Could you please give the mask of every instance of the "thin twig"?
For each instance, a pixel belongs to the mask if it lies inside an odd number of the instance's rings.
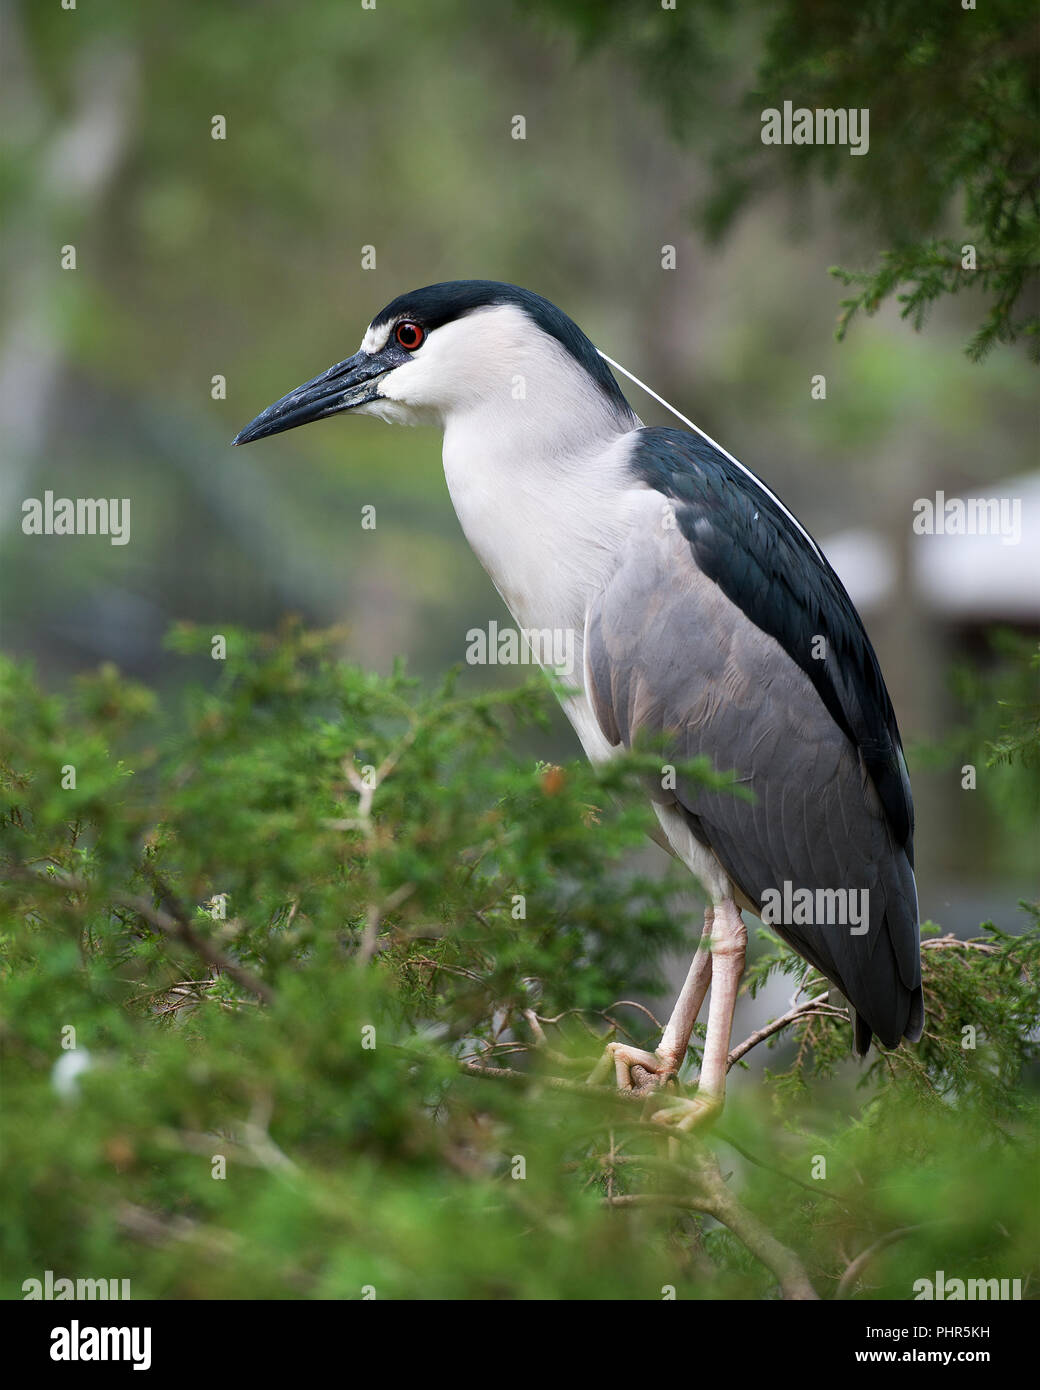
[[[213,943],[198,935],[193,926],[190,912],[151,863],[145,863],[144,869],[160,899],[161,906],[157,909],[144,898],[136,897],[136,908],[146,920],[177,937],[212,966],[227,973],[232,979],[268,1004],[274,1001],[274,991],[250,972],[219,950]],[[128,906],[134,906],[127,897],[117,894],[114,899]],[[145,913],[140,904],[147,906],[153,915]]]
[[[848,1298],[854,1284],[870,1261],[885,1248],[904,1236],[922,1228],[921,1224],[896,1229],[887,1233],[868,1247],[849,1264],[838,1283],[834,1296],[837,1301]]]
[[[147,898],[140,895],[117,893],[113,900],[125,907],[129,908],[158,930],[179,940],[208,963],[227,975],[267,1004],[274,1003],[274,992],[270,987],[222,952],[210,942],[196,933],[188,920],[179,916],[175,917],[150,902]]]
[[[483,1079],[500,1081],[509,1084],[527,1087],[543,1087],[589,1097],[600,1097],[624,1103],[644,1103],[647,1098],[623,1093],[610,1086],[598,1086],[556,1077],[522,1073],[509,1068],[492,1067],[463,1059],[459,1067],[466,1073]]]
[[[376,951],[379,929],[385,916],[403,903],[414,891],[414,884],[406,883],[398,886],[385,900],[382,904],[371,903],[367,909],[366,922],[357,958],[359,966],[365,966]]]
[[[574,1065],[574,1061],[551,1047],[537,1015],[533,1009],[527,1008],[522,1010],[522,1014],[532,1032],[539,1054],[554,1064],[563,1066]]]
[[[825,1017],[830,1016],[845,1017],[844,1013],[831,1007],[827,1010],[819,1009],[820,1005],[826,1004],[830,991],[826,991],[796,1006],[780,1017],[773,1020],[752,1034],[729,1052],[727,1071],[754,1047],[783,1028],[803,1018],[816,1016]]]
[[[802,1264],[793,1251],[782,1245],[763,1224],[738,1202],[726,1185],[716,1162],[709,1159],[702,1148],[702,1162],[689,1178],[702,1190],[688,1194],[634,1194],[604,1199],[604,1205],[612,1207],[647,1208],[673,1207],[709,1215],[727,1227],[748,1250],[757,1259],[777,1278],[783,1297],[788,1300],[817,1300],[817,1295]]]
[[[749,1162],[765,1171],[775,1174],[811,1193],[815,1197],[824,1197],[843,1207],[846,1211],[855,1212],[856,1209],[841,1198],[817,1186],[815,1187],[794,1176],[783,1169],[766,1163],[745,1149],[720,1128],[716,1126],[714,1130],[715,1135]]]
[[[974,939],[961,939],[956,937],[951,932],[941,937],[928,939],[921,943],[921,950],[959,948],[975,950],[988,954],[999,954],[1000,948],[992,943]]]
[[[166,911],[141,895],[118,893],[112,895],[113,904],[128,908],[157,930],[180,941],[214,968],[225,973],[243,987],[268,1004],[273,1002],[274,994],[271,988],[225,954],[210,942],[196,933],[187,914],[156,874],[152,870],[149,874],[161,895],[174,911]],[[89,893],[91,885],[86,881],[65,873],[58,875],[40,875],[23,868],[9,866],[5,871],[9,876],[45,884],[54,884],[69,892]]]
[[[675,1207],[700,1213],[714,1215],[713,1207],[710,1199],[683,1194],[668,1194],[652,1193],[648,1194],[626,1194],[602,1198],[602,1204],[607,1207],[622,1208],[650,1208]]]

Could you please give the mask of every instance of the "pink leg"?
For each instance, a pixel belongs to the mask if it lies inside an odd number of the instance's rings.
[[[618,1042],[607,1045],[605,1060],[613,1059],[619,1090],[639,1093],[663,1084],[678,1073],[685,1058],[693,1028],[712,979],[713,962],[712,939],[713,907],[705,909],[705,921],[701,940],[658,1047],[653,1053]],[[601,1069],[599,1064],[590,1079],[600,1079]]]
[[[705,1044],[696,1098],[658,1112],[655,1118],[687,1130],[714,1118],[723,1107],[733,1016],[746,956],[747,933],[738,908],[731,898],[715,905],[711,944],[712,948],[711,991]]]

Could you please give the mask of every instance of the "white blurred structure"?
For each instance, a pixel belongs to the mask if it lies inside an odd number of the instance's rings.
[[[920,499],[931,504],[934,524],[922,534],[912,528],[918,516],[928,519],[929,509],[922,506],[907,518],[908,569],[920,606],[936,617],[957,626],[1006,622],[1026,624],[1040,622],[1040,471],[981,486],[969,495]],[[900,565],[892,538],[868,527],[838,533],[825,541],[822,548],[844,582],[855,604],[866,613],[882,607],[899,584]],[[1014,522],[1012,530],[969,533],[982,512],[971,504],[982,499],[988,505],[990,521],[999,515]]]

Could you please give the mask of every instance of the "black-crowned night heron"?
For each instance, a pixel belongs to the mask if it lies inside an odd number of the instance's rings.
[[[839,989],[855,1010],[855,1046],[865,1054],[874,1033],[887,1048],[920,1037],[923,1021],[917,896],[912,864],[913,807],[896,720],[873,648],[847,592],[812,538],[767,486],[699,431],[642,427],[598,349],[566,315],[535,293],[492,281],[460,281],[433,285],[395,299],[371,321],[358,352],[271,405],[236,437],[238,445],[353,409],[395,423],[440,425],[447,484],[466,537],[522,630],[572,634],[582,690],[565,700],[565,710],[590,760],[605,760],[645,735],[666,743],[677,765],[704,754],[719,771],[733,771],[752,799],[666,774],[650,793],[663,836],[710,896],[702,941],[655,1054],[614,1042],[610,1049],[621,1087],[648,1090],[678,1072],[710,983],[711,993],[697,1097],[676,1113],[684,1127],[717,1110],[723,1099],[734,1004],[745,961],[744,908],[769,920],[777,933]]]

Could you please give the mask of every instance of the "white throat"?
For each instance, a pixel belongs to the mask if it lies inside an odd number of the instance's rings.
[[[627,522],[619,503],[625,490],[624,467],[639,420],[621,418],[613,402],[563,347],[543,333],[519,310],[498,308],[485,316],[484,324],[490,331],[482,373],[485,386],[445,412],[443,458],[447,485],[466,537],[518,623],[523,627],[573,629],[580,644],[588,600],[601,588],[615,561]],[[500,352],[503,326],[510,331],[509,352]]]

